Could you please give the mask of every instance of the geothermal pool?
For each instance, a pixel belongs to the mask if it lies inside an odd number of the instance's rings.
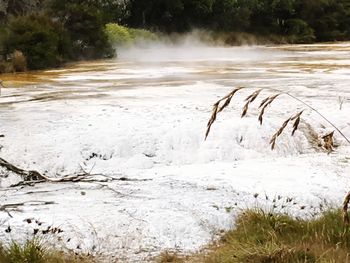
[[[267,110],[262,127],[257,121],[259,101],[274,92],[263,91],[244,119],[239,118],[245,98],[256,89],[268,88],[291,93],[317,109],[334,123],[345,135],[350,137],[350,43],[311,45],[232,47],[212,47],[203,45],[163,46],[122,50],[117,59],[77,63],[61,69],[13,75],[0,75],[6,86],[0,97],[0,133],[1,157],[23,169],[34,170],[53,178],[85,171],[96,175],[96,181],[70,183],[43,183],[32,186],[12,186],[21,181],[19,177],[1,169],[0,188],[0,240],[22,240],[33,237],[34,230],[39,229],[39,235],[57,246],[100,256],[109,262],[113,259],[128,262],[151,261],[154,256],[165,250],[176,250],[186,253],[202,248],[234,225],[235,217],[242,209],[258,206],[303,217],[311,216],[318,213],[327,206],[339,206],[350,186],[349,145],[339,134],[335,134],[337,148],[329,155],[309,138],[332,132],[332,127],[303,105],[285,96],[279,97]],[[207,140],[204,136],[213,103],[238,86],[250,87],[237,93],[230,105],[217,119]],[[305,108],[299,131],[291,138],[291,126],[278,138],[275,152],[269,148],[270,138],[286,119]],[[64,232],[48,235],[41,234],[49,226],[60,228]],[[4,231],[10,227],[12,232]]]

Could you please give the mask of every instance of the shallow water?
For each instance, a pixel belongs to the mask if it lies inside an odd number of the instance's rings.
[[[275,206],[271,200],[280,195],[279,209],[296,215],[305,216],[319,212],[319,206],[326,200],[337,205],[345,194],[349,185],[348,146],[338,133],[335,140],[339,146],[334,154],[328,155],[310,143],[310,129],[322,135],[333,129],[310,109],[305,111],[300,129],[293,138],[289,135],[290,129],[278,139],[276,151],[271,151],[269,145],[271,136],[286,118],[305,107],[283,95],[268,110],[262,126],[257,123],[257,105],[252,106],[246,119],[239,119],[244,99],[253,91],[244,90],[236,95],[230,107],[220,115],[207,141],[203,139],[212,104],[237,86],[246,86],[252,88],[267,88],[290,92],[319,110],[335,123],[346,135],[350,136],[349,114],[350,58],[350,43],[334,44],[244,47],[160,46],[144,49],[121,50],[118,59],[73,63],[64,68],[13,75],[0,75],[6,86],[0,98],[0,131],[1,157],[25,169],[33,169],[52,177],[78,173],[82,170],[115,178],[127,177],[130,181],[89,182],[58,184],[47,183],[25,188],[9,186],[18,182],[19,178],[1,171],[1,204],[24,203],[17,209],[10,209],[10,214],[1,211],[2,228],[0,233],[3,239],[30,237],[37,226],[29,225],[22,220],[32,217],[43,222],[43,227],[59,225],[64,231],[60,236],[50,237],[63,246],[106,256],[108,262],[111,257],[133,262],[145,260],[165,249],[196,250],[212,240],[220,231],[231,227],[235,216],[241,209],[257,205],[266,207]],[[283,203],[287,196],[297,200],[296,205]],[[3,231],[9,224],[14,229],[10,236]],[[273,91],[264,91],[259,99],[271,95]]]

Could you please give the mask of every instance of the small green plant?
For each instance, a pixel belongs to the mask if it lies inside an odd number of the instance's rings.
[[[75,255],[71,254],[67,255],[61,252],[51,249],[44,244],[44,242],[37,239],[27,240],[24,244],[20,244],[16,242],[12,242],[9,246],[0,245],[0,263],[92,263],[93,261],[90,257],[80,256]]]

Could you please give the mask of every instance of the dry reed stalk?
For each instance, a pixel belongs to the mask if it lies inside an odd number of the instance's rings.
[[[262,100],[259,107],[260,111],[258,119],[262,126],[263,121],[263,117],[265,113],[266,108],[273,103],[275,99],[281,95],[286,95],[295,100],[303,104],[317,114],[329,124],[350,144],[350,140],[343,134],[339,128],[338,128],[320,112],[307,103],[293,95],[286,92],[281,92],[270,96]],[[206,140],[208,136],[212,125],[216,120],[217,114],[224,110],[230,103],[235,93],[246,87],[238,87],[221,99],[215,103],[213,107],[213,111],[210,119],[207,125],[207,129],[205,138]],[[294,135],[300,123],[300,117],[303,111],[285,121],[280,129],[275,133],[270,142],[272,149],[274,149],[277,137],[281,134],[290,121],[294,121],[293,126],[292,136]],[[257,97],[264,90],[277,91],[269,88],[263,88],[255,91],[251,94],[245,99],[246,102],[243,108],[241,116],[242,117],[246,116],[250,105]],[[330,134],[324,138],[325,142],[325,148],[330,152],[333,147],[333,134]],[[219,107],[221,102],[225,100],[225,101],[221,107]]]
[[[349,217],[348,211],[348,207],[350,200],[350,192],[348,192],[348,193],[344,199],[343,204],[342,210],[343,216],[343,221],[345,226],[348,227],[350,222]]]
[[[274,150],[276,143],[277,138],[282,134],[284,130],[287,126],[290,121],[294,121],[293,126],[292,136],[294,135],[298,127],[300,122],[300,118],[304,110],[287,119],[278,130],[272,137],[270,141],[271,149]]]
[[[261,107],[261,109],[258,119],[260,123],[261,126],[263,122],[263,116],[265,112],[265,110],[277,97],[281,95],[281,93],[279,93],[274,95],[273,95],[266,98],[262,101],[259,107],[260,109]]]
[[[302,111],[295,115],[292,119],[293,121],[294,119],[293,128],[292,135],[293,137],[298,128],[300,123],[302,113],[305,111],[303,109]]]
[[[286,127],[290,121],[291,119],[292,118],[288,118],[282,125],[279,129],[272,137],[270,141],[271,149],[274,150],[276,142],[276,139],[281,135],[283,131]]]
[[[232,99],[236,92],[244,88],[245,87],[239,87],[237,88],[236,88],[231,92],[221,99],[216,102],[213,106],[212,113],[210,120],[208,121],[206,134],[205,135],[205,141],[210,133],[211,127],[216,120],[217,118],[217,114],[223,111],[230,103]],[[221,107],[219,107],[221,102],[224,101],[225,99],[225,101]]]
[[[259,95],[261,93],[262,89],[260,89],[255,91],[251,94],[245,99],[246,103],[243,108],[243,110],[241,115],[242,119],[247,114],[249,107],[250,104],[255,101],[255,100]]]

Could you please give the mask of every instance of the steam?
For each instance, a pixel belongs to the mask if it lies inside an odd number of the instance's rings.
[[[154,62],[161,62],[212,61],[230,61],[245,62],[254,61],[271,57],[272,53],[276,55],[276,51],[270,52],[265,49],[264,51],[258,46],[256,41],[252,39],[246,42],[243,38],[239,40],[237,46],[227,45],[223,39],[223,38],[216,37],[210,32],[198,30],[195,30],[190,33],[182,34],[162,35],[156,40],[138,40],[134,45],[127,47],[117,47],[117,59],[123,61]]]

